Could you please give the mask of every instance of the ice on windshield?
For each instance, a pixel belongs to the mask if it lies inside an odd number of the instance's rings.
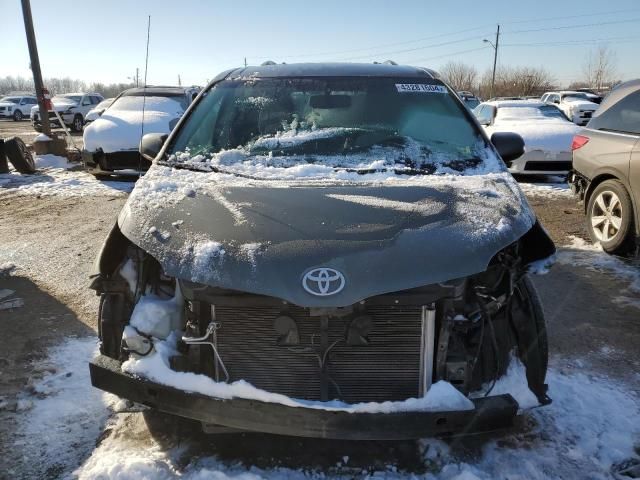
[[[417,84],[415,89],[397,87],[414,85],[403,79],[370,78],[310,79],[277,79],[224,82],[207,93],[185,124],[164,161],[172,166],[205,171],[215,171],[266,178],[282,178],[294,176],[323,177],[334,173],[336,169],[359,174],[389,171],[404,174],[454,174],[502,171],[503,166],[449,91],[443,86],[435,84]]]

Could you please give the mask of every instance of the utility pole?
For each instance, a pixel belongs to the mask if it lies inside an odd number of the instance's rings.
[[[136,73],[135,77],[136,81],[136,87],[139,87],[139,69],[140,68],[136,67]]]
[[[244,66],[246,69],[247,65],[247,60],[245,56],[244,58]]]
[[[179,73],[178,76],[178,86],[181,86],[181,78]]]
[[[21,0],[26,34],[34,82],[42,126],[43,133],[48,136],[52,135],[49,122],[48,110],[45,104],[44,89],[34,29],[30,4],[30,0]]]
[[[493,98],[495,83],[497,60],[499,44],[500,30],[500,26],[498,23],[496,33],[495,44],[487,39],[484,39],[483,42],[490,44],[494,50],[494,57],[491,86],[489,98]]]

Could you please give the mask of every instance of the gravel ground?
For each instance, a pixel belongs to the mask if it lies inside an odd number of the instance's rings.
[[[30,415],[29,399],[43,397],[33,385],[64,367],[46,362],[48,348],[58,345],[63,338],[93,336],[96,328],[97,299],[87,287],[91,263],[127,196],[119,190],[97,190],[95,195],[76,196],[18,193],[0,180],[0,287],[15,290],[25,301],[25,307],[0,313],[0,456],[3,460],[0,478],[61,478],[87,460],[86,471],[99,471],[97,452],[92,455],[93,442],[98,441],[100,455],[122,451],[123,445],[134,442],[137,449],[151,456],[179,447],[181,440],[171,435],[164,441],[150,438],[138,414],[121,415],[98,436],[93,430],[102,430],[103,418],[68,443],[77,453],[63,462],[44,461],[41,451],[28,445],[39,445],[36,440],[18,431],[24,415]],[[541,187],[529,183],[524,188],[540,219],[558,245],[570,245],[560,250],[560,261],[547,276],[535,277],[547,314],[552,364],[558,372],[585,372],[590,376],[602,376],[631,392],[640,393],[639,363],[637,346],[640,342],[640,311],[636,305],[615,300],[625,291],[637,296],[630,286],[639,267],[621,259],[615,263],[591,262],[600,254],[575,247],[577,238],[585,239],[583,211],[560,185]],[[215,452],[224,461],[270,468],[281,465],[299,469],[312,453],[292,456],[291,452],[329,452],[318,457],[334,466],[340,452],[352,452],[353,463],[364,462],[361,451],[352,446],[335,449],[321,442],[244,437],[230,445],[225,442],[214,444],[191,434],[191,446],[182,450],[174,466],[178,469]],[[416,451],[425,454],[425,447],[412,443],[390,446],[370,445],[366,447],[385,462],[413,471],[424,471],[424,461],[415,462]],[[458,442],[459,455],[477,456],[491,442],[511,442],[514,437],[494,438]],[[93,347],[84,345],[71,355],[70,365],[81,362]],[[531,425],[520,425],[519,441],[526,437]],[[80,438],[88,439],[77,449]],[[585,478],[577,470],[574,478]],[[573,478],[569,472],[563,478]]]

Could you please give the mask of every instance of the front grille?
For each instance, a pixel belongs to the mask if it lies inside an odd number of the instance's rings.
[[[572,163],[569,159],[569,161],[532,161],[526,162],[524,170],[527,171],[567,171],[571,169]]]
[[[0,111],[4,111],[6,107],[0,106]]]
[[[318,355],[322,355],[320,346],[322,341],[321,317],[311,316],[307,308],[291,307],[284,313],[279,306],[247,306],[237,307],[215,306],[216,320],[221,326],[217,334],[218,348],[232,381],[244,379],[258,388],[300,399],[322,400],[322,385],[327,389],[328,399],[340,399],[349,403],[372,401],[399,400],[418,396],[421,325],[421,309],[417,306],[370,306],[365,313],[373,319],[373,327],[368,336],[369,345],[345,345],[345,334],[352,317],[329,318],[325,341],[330,345],[338,342],[328,354],[326,376],[321,371]],[[296,320],[300,337],[300,346],[291,347],[278,345],[279,334],[274,330],[274,320],[283,313]]]
[[[581,111],[580,114],[581,118],[586,118],[588,119],[592,117],[593,111]]]

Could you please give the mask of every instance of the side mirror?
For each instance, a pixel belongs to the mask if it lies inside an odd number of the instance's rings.
[[[491,137],[491,142],[495,147],[504,162],[509,162],[521,157],[524,153],[524,148],[525,146],[523,138],[518,134],[509,132],[496,132]]]
[[[144,158],[148,160],[153,161],[162,148],[162,147],[168,136],[167,134],[154,133],[150,133],[143,136],[140,143],[139,152]]]

